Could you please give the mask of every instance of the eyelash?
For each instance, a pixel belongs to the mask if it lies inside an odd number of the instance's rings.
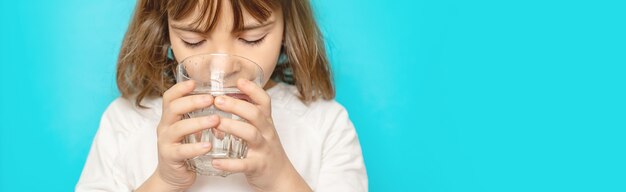
[[[266,36],[264,36],[260,38],[260,39],[252,41],[244,40],[246,39],[240,38],[239,40],[246,44],[250,46],[256,46],[263,42]],[[203,44],[206,40],[204,40],[194,43],[192,43],[182,40],[185,45],[189,48],[195,48]]]
[[[264,38],[265,40],[266,35],[264,36],[259,39],[252,41],[248,41],[242,38],[240,38],[240,42],[241,41],[246,44],[250,46],[256,46],[263,42]]]
[[[204,40],[194,43],[192,43],[182,40],[185,45],[189,48],[194,48],[199,46],[203,44],[206,40]]]

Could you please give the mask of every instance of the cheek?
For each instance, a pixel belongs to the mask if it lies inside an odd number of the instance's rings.
[[[270,38],[272,39],[267,39],[266,45],[260,47],[256,47],[257,51],[254,51],[254,55],[250,55],[250,59],[254,61],[262,68],[263,72],[263,79],[262,83],[265,84],[270,78],[277,64],[278,59],[280,55],[280,52],[282,44],[282,35],[281,35]],[[247,52],[250,53],[252,52]],[[247,54],[242,54],[245,55]]]
[[[178,42],[171,42],[171,48],[174,56],[177,61],[177,63],[188,57],[193,55],[194,53],[187,50],[186,49],[182,43]]]
[[[265,57],[259,59],[257,64],[262,68],[263,72],[263,79],[262,83],[265,84],[270,78],[276,66],[279,54],[279,50],[272,53],[268,53]]]

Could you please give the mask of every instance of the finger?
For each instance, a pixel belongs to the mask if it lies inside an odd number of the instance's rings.
[[[203,94],[199,95],[194,95],[182,97],[174,100],[170,103],[169,107],[165,108],[163,114],[163,119],[170,124],[180,120],[183,115],[191,112],[197,110],[209,107],[213,104],[213,97],[209,94]]]
[[[270,97],[264,89],[256,84],[246,79],[239,79],[237,83],[239,88],[242,92],[250,97],[252,101],[258,105],[263,113],[270,118],[271,114],[271,99]]]
[[[194,89],[195,85],[196,84],[192,81],[187,81],[180,83],[176,84],[169,89],[163,94],[162,115],[161,119],[165,121],[165,122],[169,124],[175,121],[180,119],[180,116],[174,115],[168,115],[170,114],[166,112],[169,108],[171,102],[190,93]]]
[[[248,163],[247,159],[212,159],[212,164],[214,168],[228,172],[236,173],[237,172],[250,172],[252,167]]]
[[[269,117],[264,115],[258,107],[251,103],[230,97],[226,96],[219,96],[215,98],[215,104],[217,108],[225,112],[233,113],[246,120],[253,125],[258,128],[262,132],[264,133],[269,130],[263,129],[270,124],[271,120]]]
[[[169,127],[164,134],[164,138],[167,143],[178,143],[182,141],[185,136],[199,132],[210,128],[215,127],[219,124],[219,119],[215,114],[210,116],[206,116],[200,117],[181,120],[176,122]],[[199,137],[197,141],[201,141]]]
[[[195,88],[195,84],[194,81],[183,81],[185,82],[181,82],[174,85],[163,93],[163,106],[167,106],[173,100],[188,94],[190,92]]]
[[[208,153],[211,149],[212,147],[210,143],[206,142],[202,142],[200,143],[184,144],[176,145],[172,148],[173,152],[168,153],[172,155],[170,158],[176,161],[184,161],[184,160],[196,157],[200,155]]]
[[[262,143],[263,137],[257,128],[248,123],[227,118],[220,118],[220,122],[216,129],[224,132],[229,133],[242,139],[247,142],[248,146],[253,147],[257,146]]]

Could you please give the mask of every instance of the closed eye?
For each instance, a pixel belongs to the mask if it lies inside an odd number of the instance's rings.
[[[184,40],[182,40],[185,45],[189,48],[194,48],[199,46],[203,44],[206,40],[202,40],[197,42],[188,42]]]
[[[264,36],[258,39],[254,40],[247,40],[243,38],[240,38],[239,40],[248,45],[253,46],[258,45],[263,42],[263,41],[267,35],[264,35]]]

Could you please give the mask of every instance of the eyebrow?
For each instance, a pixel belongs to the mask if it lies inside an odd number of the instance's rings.
[[[190,25],[180,25],[172,23],[171,22],[171,27],[175,29],[191,32],[198,33],[206,33],[206,31],[205,31],[200,28],[194,27]],[[262,28],[271,25],[275,23],[275,21],[268,21],[270,22],[260,23],[255,23],[243,26],[242,30],[240,31],[247,31]]]

